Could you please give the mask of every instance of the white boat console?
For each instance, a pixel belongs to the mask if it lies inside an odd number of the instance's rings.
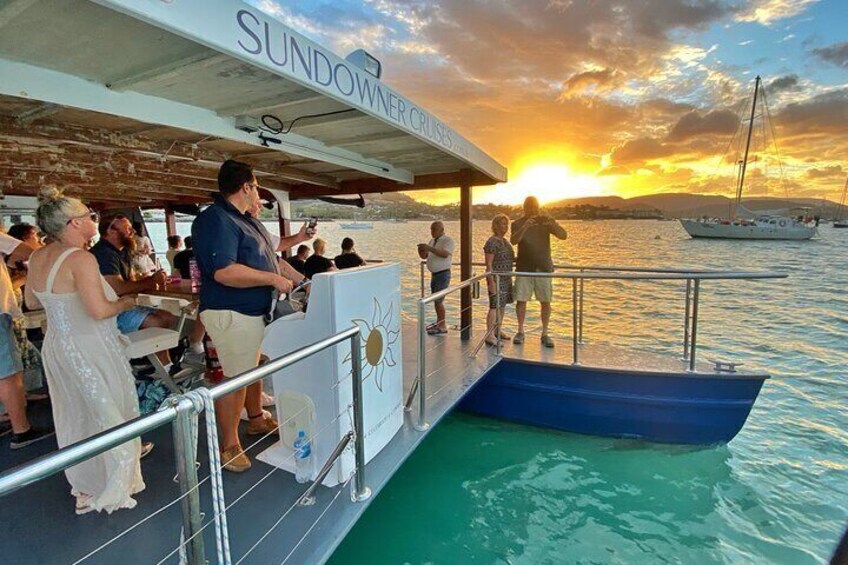
[[[307,312],[298,312],[276,320],[266,328],[262,353],[273,359],[357,324],[361,330],[361,349],[366,462],[371,460],[392,438],[403,425],[403,402],[400,265],[392,263],[322,273],[314,277]],[[350,346],[345,342],[325,350],[274,374],[273,386],[280,426],[280,440],[258,456],[259,460],[291,472],[295,470],[294,445],[299,429],[311,440],[310,468],[313,480],[339,442],[352,428],[352,367]],[[352,449],[347,449],[323,482],[328,487],[347,481],[355,466]]]

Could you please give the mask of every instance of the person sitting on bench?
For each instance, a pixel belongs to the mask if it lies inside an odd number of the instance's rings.
[[[141,293],[162,286],[166,283],[166,274],[162,271],[157,271],[152,275],[133,281],[131,266],[131,256],[129,252],[133,243],[134,230],[128,216],[121,214],[106,217],[101,220],[98,227],[100,239],[90,250],[97,260],[100,272],[118,296]],[[149,327],[172,328],[176,318],[169,312],[148,307],[137,306],[118,315],[117,324],[120,332],[127,334]],[[170,373],[172,367],[169,351],[162,351],[156,354]]]

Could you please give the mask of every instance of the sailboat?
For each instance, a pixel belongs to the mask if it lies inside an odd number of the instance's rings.
[[[681,225],[693,238],[758,240],[808,240],[817,234],[816,226],[806,222],[778,214],[762,214],[758,216],[742,206],[742,197],[750,149],[758,98],[761,90],[761,77],[756,76],[754,92],[743,159],[739,163],[739,170],[733,212],[728,219],[680,219]],[[753,219],[742,218],[739,214],[745,214]]]
[[[846,217],[845,212],[846,195],[848,194],[848,178],[843,189],[837,213],[833,221],[833,228],[848,228],[848,217]]]
[[[353,222],[344,222],[340,223],[341,229],[346,230],[369,230],[374,228],[373,223],[369,222],[362,222],[355,218]]]

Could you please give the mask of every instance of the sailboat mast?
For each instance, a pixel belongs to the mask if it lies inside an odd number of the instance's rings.
[[[846,182],[841,196],[840,203],[838,208],[836,217],[834,221],[842,221],[844,212],[846,198],[846,194],[848,194],[848,178],[846,178]]]
[[[734,216],[738,215],[738,209],[741,202],[742,193],[748,159],[749,152],[753,129],[753,123],[761,78],[758,75],[755,80],[755,86],[750,118],[746,144],[745,150],[736,196]]]

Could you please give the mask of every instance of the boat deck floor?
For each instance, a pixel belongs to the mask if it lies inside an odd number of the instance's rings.
[[[180,494],[174,478],[174,457],[170,426],[158,429],[143,439],[154,441],[157,448],[141,463],[147,489],[136,496],[139,505],[133,510],[119,510],[110,515],[93,513],[77,517],[65,475],[55,475],[0,499],[0,545],[4,563],[76,563],[104,544],[109,544],[85,559],[84,563],[178,563],[178,555],[173,553],[180,543],[181,513],[180,503],[171,504]],[[371,502],[351,502],[348,487],[318,488],[316,505],[304,507],[294,505],[306,486],[295,482],[293,475],[256,460],[255,455],[274,443],[269,437],[247,449],[254,466],[242,474],[224,473],[228,525],[233,563],[315,563],[325,561]],[[491,347],[483,347],[474,359],[469,356],[480,337],[466,342],[455,332],[427,339],[427,372],[428,420],[433,426],[451,410],[467,390],[499,359]],[[417,400],[411,413],[406,413],[404,425],[390,443],[367,465],[366,482],[376,496],[427,434],[414,430]],[[625,353],[619,348],[583,345],[581,349],[581,363],[608,367],[658,369],[680,372],[683,363],[654,356]],[[554,349],[542,348],[537,335],[531,333],[523,346],[504,345],[503,356],[510,359],[562,363],[571,363],[571,341],[558,341]],[[9,450],[8,437],[0,439],[0,472],[57,449],[53,439],[16,451]],[[403,328],[405,398],[417,373],[416,324],[407,320]],[[205,525],[210,523],[213,515],[209,481],[205,433],[200,433],[198,452],[201,499]],[[45,424],[51,418],[48,404],[32,405],[32,421]],[[216,563],[213,527],[203,530],[208,562]],[[246,448],[255,440],[245,436],[241,440]],[[108,542],[134,525],[133,529],[112,542]]]

